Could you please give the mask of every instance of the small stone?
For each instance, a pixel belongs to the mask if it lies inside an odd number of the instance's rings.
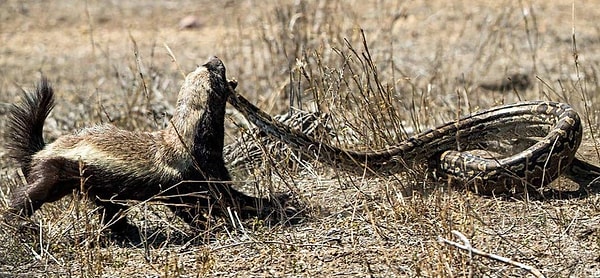
[[[183,18],[179,21],[179,29],[192,29],[200,27],[202,25],[200,21],[196,16],[190,15]]]

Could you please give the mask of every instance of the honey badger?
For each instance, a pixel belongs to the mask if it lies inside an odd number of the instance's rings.
[[[42,79],[34,93],[25,95],[22,102],[11,107],[7,129],[7,148],[9,155],[19,164],[28,184],[14,190],[4,219],[13,219],[30,216],[45,203],[55,201],[82,187],[96,204],[104,208],[103,223],[111,223],[110,228],[114,231],[122,231],[130,227],[125,218],[115,216],[126,207],[122,204],[110,200],[145,200],[160,194],[167,203],[176,204],[170,207],[176,215],[191,224],[201,224],[205,219],[202,212],[212,208],[213,213],[222,215],[228,207],[238,211],[245,217],[261,214],[260,205],[269,208],[277,201],[248,196],[232,188],[229,183],[231,179],[223,159],[224,129],[224,117],[227,98],[237,83],[227,81],[225,67],[217,57],[212,57],[206,63],[187,75],[179,93],[175,110],[169,127],[155,132],[137,132],[120,129],[110,124],[104,124],[85,128],[73,134],[61,136],[54,142],[45,144],[42,133],[44,122],[54,105],[53,90],[46,79]]]

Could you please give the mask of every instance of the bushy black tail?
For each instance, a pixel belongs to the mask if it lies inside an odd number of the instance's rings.
[[[44,148],[45,144],[42,133],[45,120],[54,106],[54,92],[47,80],[43,77],[41,81],[37,86],[36,91],[32,94],[25,94],[22,98],[21,102],[11,106],[8,121],[6,133],[6,148],[8,151],[8,155],[19,163],[24,174],[28,177],[31,165],[32,156]]]

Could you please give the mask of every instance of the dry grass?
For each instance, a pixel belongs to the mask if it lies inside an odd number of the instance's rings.
[[[244,2],[148,1],[5,1],[0,2],[0,114],[5,114],[8,104],[17,100],[22,88],[31,88],[43,72],[53,83],[58,95],[57,107],[46,123],[46,135],[50,139],[86,125],[109,121],[126,129],[153,130],[164,125],[164,115],[171,111],[182,76],[211,55],[220,56],[227,67],[229,76],[239,79],[238,90],[271,114],[285,112],[289,105],[331,113],[337,136],[334,144],[355,148],[375,148],[401,141],[406,135],[485,107],[522,100],[556,100],[572,104],[585,119],[585,137],[580,156],[597,163],[599,157],[596,145],[600,89],[600,29],[596,26],[600,5],[592,1],[574,3],[566,1],[549,4],[523,1],[313,1]],[[567,200],[536,200],[483,197],[462,189],[402,175],[372,179],[348,176],[312,163],[299,172],[271,167],[238,183],[252,190],[294,191],[308,207],[305,221],[289,227],[250,220],[237,230],[223,225],[217,218],[214,228],[198,235],[154,203],[138,204],[131,213],[142,231],[140,242],[121,241],[102,234],[94,210],[80,195],[47,205],[32,218],[40,232],[21,235],[8,226],[0,228],[0,275],[53,276],[263,276],[525,276],[524,270],[464,252],[438,242],[438,237],[455,240],[451,230],[463,232],[475,248],[533,266],[549,277],[600,276],[599,196]],[[503,81],[512,73],[526,73],[535,77],[532,89],[500,93],[481,90],[476,84],[489,81]],[[14,165],[8,161],[0,147],[0,202],[5,202],[12,188],[21,183]],[[227,142],[238,136],[243,120],[232,110],[227,124]],[[200,28],[178,30],[178,21],[189,14],[199,17]],[[174,64],[164,45],[171,49],[178,62]],[[0,127],[7,117],[0,116]]]

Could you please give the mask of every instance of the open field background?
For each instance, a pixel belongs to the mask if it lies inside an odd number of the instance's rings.
[[[115,125],[132,130],[154,130],[164,125],[163,115],[171,111],[183,76],[214,54],[222,58],[230,77],[239,80],[238,91],[272,114],[284,113],[300,100],[302,109],[329,113],[340,139],[332,142],[350,148],[375,148],[399,142],[406,134],[432,127],[473,111],[519,100],[550,100],[567,102],[577,109],[585,123],[585,139],[578,156],[598,165],[597,130],[600,113],[600,3],[593,1],[451,1],[270,1],[22,1],[0,0],[0,127],[4,125],[9,104],[18,100],[22,90],[30,90],[43,74],[50,79],[57,93],[57,103],[45,126],[48,140],[93,123],[112,121]],[[265,166],[252,174],[234,173],[241,186],[256,191],[293,191],[307,207],[305,219],[292,227],[247,220],[241,230],[222,225],[205,232],[192,231],[156,205],[142,206],[131,212],[139,225],[160,235],[144,233],[142,243],[118,242],[100,233],[93,207],[72,197],[46,206],[32,219],[42,232],[35,235],[19,235],[7,224],[0,229],[0,275],[109,277],[136,276],[140,277],[249,276],[328,276],[522,277],[528,272],[438,243],[438,237],[457,240],[450,231],[461,231],[476,248],[533,266],[549,277],[600,277],[600,198],[596,195],[566,200],[535,200],[482,196],[457,187],[404,175],[370,179],[338,173],[309,161],[299,172],[279,165]],[[13,187],[21,183],[14,165],[0,146],[0,203],[4,202]],[[500,92],[483,90],[478,84],[503,81],[516,72],[529,75],[533,86],[523,90]],[[228,111],[226,141],[232,143],[246,124],[235,111]],[[179,21],[190,14],[198,19],[194,28],[181,28]],[[558,180],[553,186],[570,186],[567,180]]]

